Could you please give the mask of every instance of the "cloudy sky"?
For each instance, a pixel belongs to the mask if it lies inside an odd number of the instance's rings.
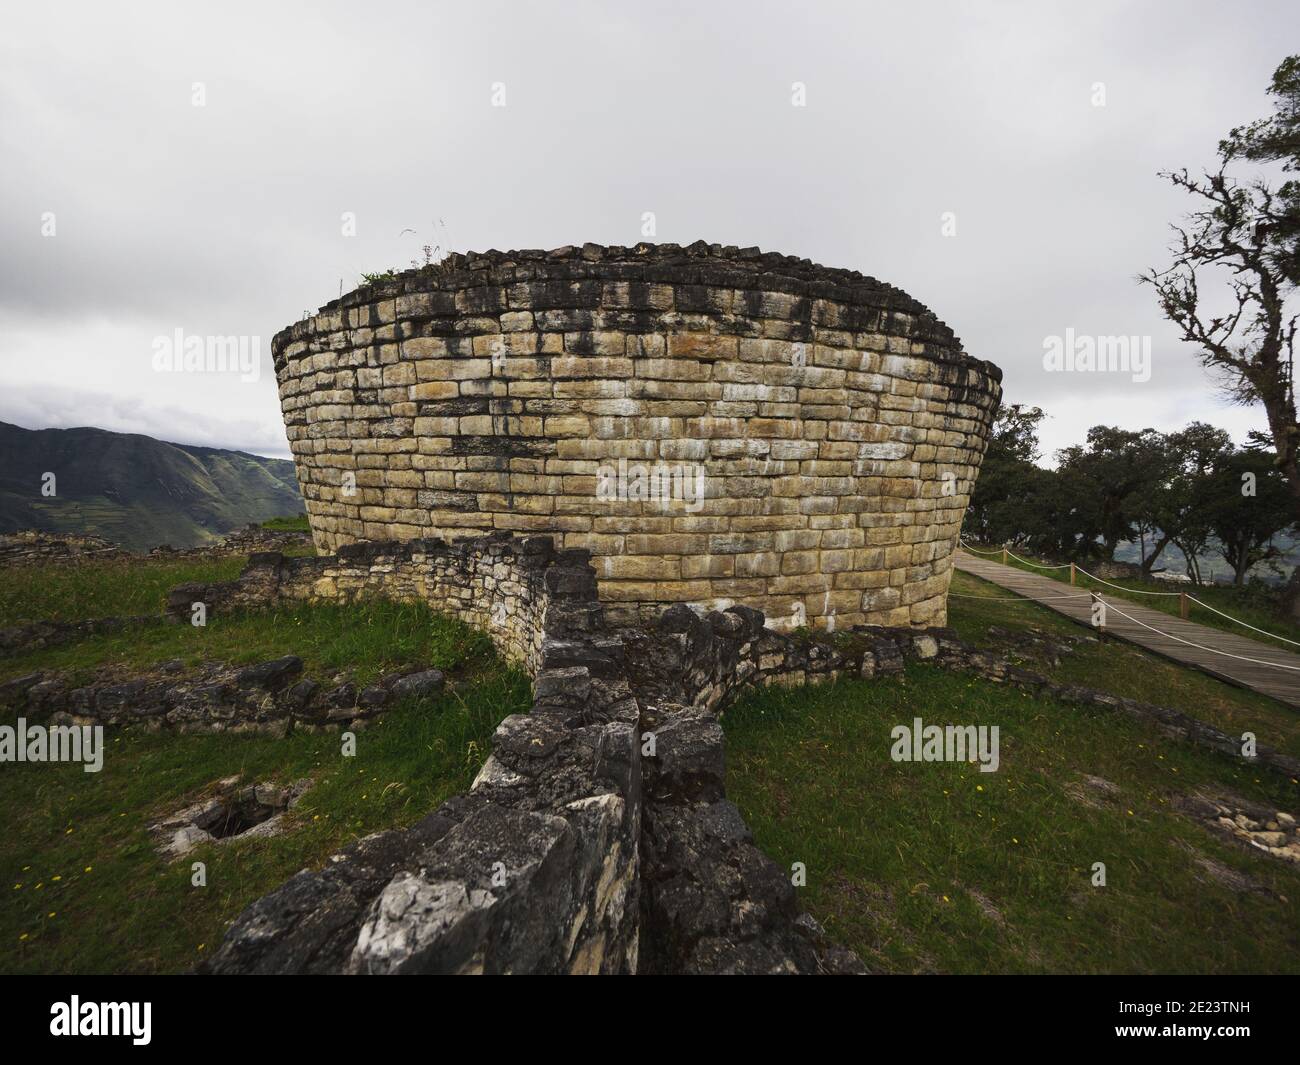
[[[360,272],[407,266],[426,242],[457,251],[640,241],[643,214],[654,212],[657,241],[749,244],[866,272],[904,288],[952,326],[971,353],[1004,367],[1007,402],[1040,404],[1053,416],[1042,434],[1046,451],[1078,440],[1092,423],[1170,429],[1200,417],[1243,437],[1262,415],[1224,404],[1134,275],[1166,260],[1167,227],[1189,204],[1155,176],[1162,167],[1207,165],[1223,132],[1270,111],[1264,89],[1277,62],[1300,42],[1300,7],[1293,3],[835,3],[571,2],[106,4],[53,2],[6,7],[0,64],[0,419],[31,427],[87,425],[287,456],[269,360],[270,337],[281,327],[358,283]],[[1079,335],[1150,336],[1151,377],[1044,372],[1044,339],[1072,328]],[[155,372],[155,337],[185,335],[261,338],[261,377]],[[792,106],[793,83],[804,83],[806,106]],[[356,216],[356,235],[343,235],[345,212]]]

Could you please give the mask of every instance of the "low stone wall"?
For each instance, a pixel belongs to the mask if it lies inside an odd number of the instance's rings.
[[[827,942],[816,922],[799,912],[789,879],[754,846],[739,814],[723,797],[721,738],[704,685],[696,693],[708,717],[663,721],[630,686],[624,644],[634,636],[607,628],[585,552],[556,551],[549,540],[492,537],[449,544],[436,541],[355,545],[330,558],[253,557],[238,581],[180,587],[170,596],[170,610],[179,620],[200,600],[217,612],[309,598],[421,597],[470,621],[486,619],[503,653],[529,668],[535,686],[532,712],[505,719],[470,793],[452,800],[409,829],[382,833],[349,847],[319,871],[304,871],[242,913],[203,972],[637,972],[645,949],[651,971],[854,972],[863,968],[856,958]],[[643,853],[654,853],[656,865],[685,860],[698,884],[711,886],[728,916],[700,933],[691,906],[669,913],[667,888],[658,888],[659,906],[648,912],[641,900]],[[778,647],[784,671],[819,672],[791,640],[763,630],[762,614],[738,608],[717,625],[739,624],[765,648]],[[654,756],[641,757],[647,733],[663,727]],[[729,657],[719,651],[714,668],[725,671]],[[679,783],[709,780],[684,793]],[[710,744],[689,739],[701,727]],[[537,634],[526,633],[525,620],[536,619]],[[643,792],[643,771],[654,786]],[[653,837],[642,829],[653,816]]]
[[[88,637],[116,632],[157,622],[157,617],[136,616],[88,619],[72,622],[45,620],[0,629],[0,657],[20,654],[58,646]]]
[[[110,676],[77,686],[63,676],[34,673],[0,684],[0,704],[37,719],[49,718],[53,724],[139,726],[149,731],[259,733],[284,736],[292,730],[359,729],[389,706],[407,698],[434,694],[443,688],[444,675],[436,669],[408,669],[384,675],[361,687],[346,679],[336,683],[302,677],[303,663],[297,656],[284,657],[243,667],[209,664],[187,674],[179,661],[161,665],[145,673]]]
[[[229,533],[217,542],[192,548],[175,548],[163,544],[141,555],[98,536],[56,533],[37,530],[27,530],[0,537],[0,568],[57,563],[63,564],[87,561],[106,561],[130,559],[175,559],[247,554],[257,551],[281,551],[312,546],[312,539],[307,533],[267,529],[257,523],[251,523]]]
[[[50,533],[37,530],[25,530],[0,537],[0,568],[47,563],[130,557],[130,553],[116,544],[96,536]]]
[[[253,553],[244,572],[234,581],[209,584],[193,583],[178,586],[169,594],[166,611],[173,620],[189,624],[195,603],[204,603],[208,617],[240,609],[260,609],[277,602],[302,602],[319,599],[348,602],[376,598],[424,602],[489,634],[504,659],[534,674],[541,668],[547,632],[573,631],[594,633],[600,617],[595,575],[583,550],[557,551],[548,536],[519,540],[503,534],[451,542],[429,539],[348,545],[335,556],[288,558],[276,552]]]
[[[257,554],[235,582],[178,587],[168,598],[172,618],[187,621],[194,601],[217,613],[310,599],[419,598],[491,632],[503,654],[527,668],[535,682],[532,711],[503,720],[474,786],[413,826],[361,839],[316,871],[303,871],[244,911],[201,971],[214,973],[631,972],[853,973],[865,971],[859,958],[831,943],[811,916],[800,913],[789,874],[759,851],[738,810],[725,797],[724,737],[717,718],[735,698],[753,685],[792,685],[898,673],[909,658],[969,672],[1080,706],[1120,712],[1153,722],[1167,734],[1239,758],[1234,738],[1178,711],[1052,681],[941,631],[858,627],[833,638],[769,630],[760,611],[741,606],[702,615],[683,605],[668,608],[652,628],[611,629],[597,600],[595,575],[584,551],[557,551],[549,538],[490,537],[453,543],[424,540],[356,545],[324,559]],[[5,685],[37,710],[70,695],[119,724],[151,703],[150,690],[97,685],[78,696],[35,676]],[[271,698],[292,697],[301,663],[286,659],[245,668],[234,680]],[[1300,761],[1262,746],[1253,763],[1295,777]],[[1023,651],[1051,659],[1069,649],[1022,638]]]
[[[357,546],[329,559],[255,558],[239,581],[202,590],[218,610],[305,596],[413,595],[493,579],[478,595],[518,599],[543,626],[539,642],[500,634],[502,647],[535,647],[534,710],[503,722],[474,788],[410,828],[361,840],[316,872],[304,872],[244,911],[205,972],[448,972],[849,973],[866,971],[857,957],[829,942],[815,920],[800,911],[789,874],[761,853],[725,790],[724,736],[717,718],[733,700],[753,685],[818,683],[846,676],[874,678],[902,671],[907,660],[928,661],[1087,707],[1122,712],[1154,722],[1170,735],[1237,756],[1229,736],[1180,712],[1048,680],[940,630],[858,628],[833,640],[766,629],[762,612],[739,606],[701,616],[684,605],[668,609],[653,628],[610,630],[596,602],[594,581],[579,552],[557,552],[547,543],[490,538],[449,545],[425,542]],[[1294,776],[1300,764],[1264,747],[1256,763]],[[469,616],[482,617],[483,606],[449,595]],[[186,612],[191,589],[174,596],[177,613]]]
[[[492,538],[455,544],[436,542],[360,545],[335,558],[302,560],[258,555],[237,582],[174,591],[173,609],[186,616],[195,593],[217,610],[311,597],[348,599],[381,594],[423,598],[492,632],[505,656],[525,665],[533,675],[535,702],[530,714],[509,716],[498,728],[491,753],[468,794],[452,800],[409,829],[384,832],[357,842],[317,871],[303,871],[243,912],[203,971],[215,973],[284,972],[349,973],[476,972],[617,973],[637,971],[641,795],[637,705],[622,674],[621,645],[604,632],[591,566],[583,552],[555,550],[549,540],[516,541]]]

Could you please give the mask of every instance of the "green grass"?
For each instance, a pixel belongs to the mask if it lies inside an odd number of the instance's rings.
[[[1295,812],[1300,796],[1296,783],[1256,773],[1225,758],[1161,738],[1154,730],[1117,714],[1075,708],[933,667],[913,663],[903,677],[798,690],[766,689],[726,713],[729,795],[747,818],[761,847],[782,866],[805,862],[809,879],[800,899],[838,941],[857,951],[873,968],[895,972],[1300,972],[1300,870],[1237,848],[1172,810],[1171,799],[1194,788],[1225,789]],[[890,728],[920,715],[927,723],[1000,725],[1001,769],[988,775],[967,764],[892,762]],[[1196,862],[1198,855],[1247,873],[1275,895],[1239,893],[1208,876]],[[1067,792],[1084,773],[1098,775],[1121,789],[1094,809]],[[1090,885],[1092,864],[1106,863],[1107,887]]]
[[[99,617],[161,615],[167,593],[178,584],[190,582],[215,582],[235,579],[243,569],[246,561],[241,555],[197,560],[133,560],[89,561],[73,564],[52,564],[7,568],[0,577],[0,627],[41,620],[73,621]]]
[[[1237,736],[1247,730],[1255,732],[1259,742],[1300,758],[1300,713],[1266,696],[1227,684],[1199,671],[1179,665],[1121,640],[1083,643],[1056,668],[1039,661],[1025,660],[1024,667],[1060,682],[1099,688],[1122,696],[1179,709]],[[998,649],[1001,642],[986,635],[989,625],[1015,630],[1031,629],[1076,637],[1091,635],[1088,630],[1041,605],[1021,599],[1007,600],[1012,593],[965,573],[954,572],[948,603],[948,622],[960,638],[977,645]]]
[[[970,676],[913,663],[902,678],[793,690],[767,689],[743,701],[726,713],[729,796],[740,806],[763,849],[784,866],[802,860],[809,872],[800,900],[844,943],[878,969],[897,972],[1300,972],[1300,870],[1238,847],[1173,811],[1173,800],[1196,789],[1233,793],[1295,813],[1300,805],[1300,784],[1161,736],[1152,725],[1112,712],[1073,707]],[[1180,709],[1235,734],[1249,728],[1266,744],[1300,755],[1300,714],[1282,705],[1117,641],[1089,642],[1063,657],[1059,667],[1028,657],[1023,666],[1042,675]],[[988,628],[1086,637],[1086,630],[1053,612],[964,573],[955,573],[948,623],[967,642],[1003,651],[1005,643]],[[983,775],[974,766],[890,761],[890,729],[920,715],[926,723],[1000,725],[1000,771]],[[1253,876],[1265,893],[1240,893],[1208,875],[1198,858]],[[1113,798],[1079,784],[1084,774],[1101,777],[1121,789]],[[1105,861],[1109,886],[1094,889],[1089,879],[1093,861]]]
[[[101,667],[143,668],[177,658],[190,667],[209,660],[241,664],[292,654],[301,656],[309,673],[352,669],[360,682],[400,666],[432,664],[444,670],[468,665],[490,653],[490,640],[460,624],[434,613],[423,603],[304,604],[210,618],[205,627],[166,623],[160,614],[168,591],[180,583],[225,581],[237,577],[246,563],[242,556],[200,560],[129,560],[7,569],[0,591],[0,626],[45,618],[66,621],[112,616],[158,616],[158,623],[95,636],[46,650],[0,658],[0,681],[38,670],[65,670],[82,679]]]
[[[311,533],[306,513],[296,515],[276,517],[261,522],[262,527],[269,530],[284,532],[296,532]]]
[[[1294,641],[1300,641],[1300,625],[1285,617],[1255,589],[1220,586],[1170,585],[1125,578],[1108,578],[1106,584],[1077,572],[1076,587],[1081,591],[1096,591],[1102,594],[1110,594],[1174,616],[1180,616],[1179,596],[1170,591],[1182,591],[1255,628]],[[1231,621],[1192,602],[1188,620],[1285,649],[1300,652],[1300,648]],[[1010,558],[1007,565],[1069,585],[1069,569],[1041,569]],[[989,555],[995,549],[979,545],[979,557],[1000,563],[1001,555]],[[1030,561],[1045,565],[1044,560],[1034,558]]]
[[[307,674],[324,683],[343,670],[360,684],[401,666],[432,665],[454,674],[446,694],[392,708],[359,735],[356,758],[342,757],[338,733],[266,736],[155,734],[132,728],[105,730],[108,746],[102,773],[86,774],[79,765],[6,765],[0,775],[0,801],[7,827],[0,854],[9,904],[0,915],[0,972],[180,972],[214,949],[229,922],[244,907],[303,867],[318,865],[349,841],[379,829],[407,824],[468,787],[487,754],[496,724],[508,714],[528,711],[531,701],[527,678],[499,663],[488,637],[431,610],[427,603],[374,600],[355,604],[302,604],[211,618],[204,628],[162,621],[0,661],[0,677],[54,669],[87,678],[100,666],[146,669],[162,661],[248,663],[290,654],[302,656]],[[166,591],[180,582],[230,580],[243,568],[243,557],[203,561],[133,561],[7,570],[0,603],[4,624],[25,617],[75,618],[159,613]],[[279,837],[209,846],[170,865],[156,854],[146,832],[148,823],[199,798],[214,781],[237,774],[246,782],[313,777],[314,785],[290,815],[291,831]],[[207,864],[207,887],[190,885],[191,861]]]
[[[317,867],[346,843],[380,829],[408,824],[468,787],[487,754],[492,733],[502,717],[529,709],[529,685],[521,674],[498,667],[484,674],[464,698],[453,693],[393,709],[357,737],[356,757],[342,757],[339,734],[295,734],[286,739],[247,736],[150,734],[134,730],[109,730],[103,771],[89,775],[76,765],[7,765],[0,775],[0,806],[6,813],[0,860],[8,903],[0,912],[0,971],[7,973],[139,973],[185,971],[215,949],[229,923],[246,905],[306,866]],[[236,773],[246,782],[273,779],[285,783],[310,775],[316,783],[289,815],[293,830],[279,837],[206,846],[170,864],[154,852],[145,827],[152,818],[170,813],[198,796],[214,781]],[[207,887],[191,887],[191,862],[206,862]]]
[[[347,670],[362,684],[383,672],[410,665],[431,665],[441,669],[473,670],[492,656],[490,638],[451,618],[434,613],[426,603],[372,600],[355,604],[322,603],[287,605],[269,610],[210,617],[206,626],[158,623],[97,636],[45,650],[0,659],[0,680],[40,670],[65,670],[81,681],[100,667],[142,668],[177,658],[190,667],[209,660],[243,665],[294,653],[303,659],[306,673],[325,680],[333,672]]]

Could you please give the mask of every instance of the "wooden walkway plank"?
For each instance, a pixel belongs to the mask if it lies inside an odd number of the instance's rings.
[[[1133,600],[1101,591],[1100,596],[1106,606],[1105,632],[1180,663],[1190,665],[1223,680],[1259,692],[1294,707],[1300,707],[1300,654],[1229,632],[1195,623],[1140,605]],[[1092,627],[1092,590],[1071,585],[958,550],[954,560],[955,568],[1051,609],[1084,626]]]

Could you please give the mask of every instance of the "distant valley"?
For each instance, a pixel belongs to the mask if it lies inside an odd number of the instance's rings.
[[[26,529],[98,535],[133,550],[145,550],[165,543],[177,547],[196,547],[248,522],[301,513],[304,509],[292,462],[239,452],[165,442],[146,436],[89,428],[29,430],[0,421],[0,534]],[[53,473],[53,495],[41,493]]]

